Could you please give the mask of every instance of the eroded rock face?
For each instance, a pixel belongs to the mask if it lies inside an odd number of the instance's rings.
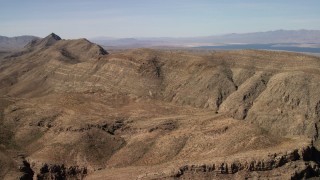
[[[272,177],[282,179],[305,179],[313,177],[319,175],[319,168],[317,164],[313,162],[306,163],[300,162],[296,163],[293,165],[290,163],[286,164],[286,167],[277,167],[276,169],[262,168],[260,164],[256,165],[259,167],[254,167],[254,161],[251,164],[253,168],[247,171],[241,170],[239,172],[238,166],[234,164],[230,165],[231,171],[226,164],[220,164],[216,170],[214,165],[210,166],[204,165],[200,167],[190,166],[192,167],[185,167],[179,171],[179,173],[175,175],[171,178],[165,178],[168,179],[176,179],[174,178],[183,179],[216,179],[214,178],[221,179],[235,179],[239,178],[254,179],[258,178],[261,179]],[[295,170],[287,168],[290,167]],[[256,168],[259,170],[252,170]],[[264,166],[263,162],[258,162],[263,164]],[[289,171],[284,169],[290,169]]]
[[[215,52],[188,52],[141,49],[122,51],[110,54],[99,46],[91,43],[87,39],[71,40],[64,40],[51,33],[47,38],[33,42],[23,51],[4,58],[0,66],[0,145],[0,167],[9,167],[0,172],[0,178],[4,179],[18,173],[20,178],[59,179],[104,179],[108,177],[112,179],[152,178],[165,179],[176,178],[187,179],[242,178],[272,177],[289,179],[319,176],[318,132],[320,113],[320,60],[316,57],[293,53],[248,50]],[[19,154],[23,154],[24,160],[18,159]]]
[[[162,171],[162,173],[152,172],[141,175],[137,178],[144,179],[231,179],[244,178],[249,179],[274,177],[272,178],[291,179],[300,179],[313,177],[318,175],[320,171],[319,165],[316,163],[319,159],[319,151],[309,146],[301,149],[296,149],[292,151],[276,154],[270,154],[262,159],[239,159],[235,161],[229,160],[218,162],[202,164],[185,165],[175,170]],[[311,157],[315,159],[308,159]]]
[[[183,175],[186,171],[203,172],[209,172],[207,173],[213,172],[217,174],[234,174],[240,171],[268,171],[273,170],[279,167],[285,166],[287,164],[295,161],[299,161],[303,160],[308,161],[315,161],[315,162],[319,161],[320,154],[315,148],[311,147],[307,147],[302,149],[297,149],[284,153],[269,155],[267,158],[260,160],[245,161],[225,162],[209,165],[198,165],[184,166],[180,168],[178,172],[175,176],[179,177]],[[317,174],[320,172],[319,165],[311,163],[306,163],[306,169],[311,168],[314,173]]]

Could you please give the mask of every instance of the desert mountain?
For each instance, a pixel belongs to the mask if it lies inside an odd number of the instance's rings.
[[[32,36],[24,36],[10,37],[0,36],[0,49],[3,50],[14,50],[23,48],[24,46],[30,42],[30,41],[39,39],[38,37]]]
[[[320,175],[319,160],[320,90],[320,58],[297,53],[250,50],[228,51],[198,51],[194,52],[165,50],[135,49],[109,53],[99,46],[85,39],[71,40],[64,40],[52,33],[45,38],[32,42],[22,51],[2,58],[0,66],[0,119],[0,175],[2,179],[16,178],[63,179],[219,179],[249,178],[301,179],[305,177],[316,177]]]
[[[62,39],[57,35],[53,33],[52,33],[46,37],[42,39],[36,39],[29,42],[25,47],[28,48],[36,47],[36,46],[40,47],[44,48],[42,47],[47,47],[52,45],[58,41]]]

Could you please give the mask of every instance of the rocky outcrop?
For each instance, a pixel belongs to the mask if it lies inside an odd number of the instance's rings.
[[[276,169],[280,167],[285,166],[291,163],[291,164],[297,161],[306,161],[301,167],[300,171],[295,171],[291,176],[292,179],[300,179],[303,177],[307,178],[310,177],[316,177],[320,176],[320,168],[318,164],[320,156],[320,152],[311,146],[303,149],[296,149],[289,152],[270,155],[264,159],[260,160],[254,160],[248,161],[246,160],[230,162],[223,162],[210,164],[196,165],[186,165],[180,168],[172,177],[175,177],[183,179],[186,178],[192,174],[192,177],[197,177],[197,173],[200,176],[204,176],[204,174],[210,174],[216,176],[220,174],[235,174],[241,171],[253,172],[254,171],[269,171],[271,172]]]
[[[165,179],[213,179],[238,179],[236,178],[253,179],[257,178],[263,179],[267,179],[271,177],[282,179],[303,179],[319,177],[320,170],[319,165],[313,162],[307,162],[297,161],[292,163],[291,162],[285,165],[287,167],[267,168],[262,168],[260,164],[255,164],[255,162],[251,162],[251,169],[247,170],[241,169],[237,169],[240,167],[238,165],[232,164],[228,167],[227,164],[222,163],[217,165],[219,166],[217,167],[214,165],[210,166],[206,165],[198,166],[186,166],[180,169],[177,174],[174,175],[169,178],[162,178]],[[263,163],[262,161],[257,163]]]
[[[84,179],[88,172],[86,167],[73,166],[69,166],[52,164],[43,164],[39,169],[39,170],[34,172],[34,174],[33,178],[41,180],[51,180],[70,179]]]
[[[32,180],[34,176],[34,172],[35,173],[32,169],[29,162],[25,160],[23,160],[22,163],[19,168],[20,172],[24,173],[23,174],[20,178],[20,180]]]
[[[66,127],[65,129],[61,128],[60,127],[59,131],[63,131],[80,132],[84,132],[89,130],[92,129],[97,128],[95,129],[100,129],[112,135],[114,135],[117,130],[121,129],[125,129],[125,124],[123,120],[117,120],[111,123],[92,124],[81,125],[80,127],[73,127],[75,126]]]

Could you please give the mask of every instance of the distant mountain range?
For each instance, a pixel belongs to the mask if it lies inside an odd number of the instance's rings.
[[[91,38],[90,40],[95,43],[99,44],[106,47],[118,47],[123,48],[146,47],[214,47],[230,45],[255,44],[272,44],[272,47],[284,47],[282,46],[291,47],[314,48],[320,48],[320,30],[275,30],[277,31],[258,32],[238,34],[236,33],[230,34],[209,36],[197,37],[185,37],[181,38],[167,37],[136,38],[123,38],[101,37]],[[31,41],[40,38],[33,36],[26,36],[10,37],[0,36],[0,49],[18,49],[23,47]]]
[[[35,36],[31,36],[25,35],[26,36],[9,37],[4,36],[0,36],[0,50],[11,50],[23,48],[24,46],[33,40],[39,39],[39,38]]]
[[[288,44],[292,43],[297,44],[320,44],[320,30],[275,30],[277,31],[258,32],[239,34],[235,33],[231,34],[197,37],[171,38],[172,37],[149,38],[116,38],[102,37],[92,38],[91,41],[106,46],[112,46],[135,47],[162,46],[180,46],[187,47],[206,46],[210,46],[230,44],[281,44],[285,43]]]

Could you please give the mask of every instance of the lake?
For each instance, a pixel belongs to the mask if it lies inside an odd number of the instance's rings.
[[[281,47],[276,47],[277,44],[232,44],[232,45],[214,46],[199,46],[194,48],[207,49],[213,49],[226,50],[245,49],[249,49],[268,50],[277,50],[286,51],[301,52],[316,53],[320,53],[320,48],[316,48],[300,47],[285,46]]]

